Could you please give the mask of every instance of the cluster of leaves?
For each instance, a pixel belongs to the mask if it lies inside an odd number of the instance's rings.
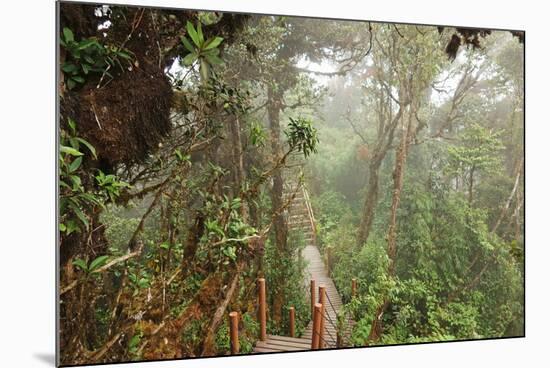
[[[60,191],[60,212],[61,216],[60,227],[61,232],[68,235],[76,231],[80,232],[81,228],[88,229],[89,225],[89,221],[83,209],[101,205],[101,200],[95,195],[85,190],[83,185],[81,176],[85,174],[81,169],[84,156],[81,148],[86,148],[93,158],[97,158],[95,149],[90,143],[83,139],[76,136],[76,123],[69,117],[68,122],[69,131],[61,130],[59,161],[59,169],[60,175],[59,179]]]
[[[291,149],[301,153],[307,158],[311,154],[317,152],[317,145],[319,142],[317,135],[317,129],[313,127],[312,121],[301,117],[295,119],[290,116],[288,125],[285,134],[287,137],[287,141]]]
[[[206,194],[201,191],[199,192],[205,199],[203,210],[208,216],[205,222],[205,231],[201,241],[201,245],[198,251],[199,258],[206,262],[218,265],[227,265],[236,261],[240,253],[242,253],[247,245],[247,241],[233,240],[231,239],[242,239],[257,234],[257,230],[242,219],[242,215],[240,211],[242,205],[240,197],[230,199],[225,195],[220,198]],[[210,246],[213,242],[221,245],[214,247]],[[225,214],[222,218],[218,215]]]
[[[256,121],[249,124],[249,139],[252,145],[256,147],[264,147],[267,139],[267,134],[261,123],[260,123]]]
[[[109,258],[109,256],[107,255],[103,255],[98,257],[93,260],[88,264],[85,260],[78,258],[73,261],[73,265],[77,266],[79,268],[83,271],[88,274],[91,274],[98,271],[98,269],[99,269],[106,264]]]
[[[184,47],[190,52],[182,59],[182,63],[187,66],[192,66],[197,60],[200,64],[200,71],[203,81],[207,81],[209,76],[209,66],[222,64],[223,62],[218,56],[220,52],[218,47],[223,41],[222,37],[215,36],[205,40],[202,28],[202,24],[199,22],[196,28],[192,23],[188,21],[186,27],[188,35],[192,42],[184,36],[180,37]]]
[[[85,155],[84,148],[93,159],[97,159],[95,148],[88,142],[82,138],[77,136],[76,122],[69,117],[67,121],[68,130],[63,129],[61,132],[59,162],[60,208],[60,231],[66,235],[83,230],[89,230],[90,222],[87,213],[91,213],[95,207],[103,207],[108,200],[113,201],[120,195],[121,188],[129,188],[128,184],[120,180],[113,174],[106,175],[101,171],[95,176],[82,168]],[[83,179],[88,182],[88,187],[94,182],[100,189],[93,191],[84,187]]]
[[[462,175],[473,170],[488,173],[496,173],[500,167],[500,160],[498,154],[504,147],[500,138],[501,132],[492,132],[478,124],[473,124],[463,131],[459,137],[459,144],[450,146],[448,150],[449,156],[449,164],[448,171],[456,175]]]
[[[66,61],[62,64],[61,68],[67,77],[66,82],[68,88],[72,89],[79,85],[84,84],[89,74],[104,74],[113,77],[108,70],[117,66],[119,67],[121,71],[126,70],[121,61],[125,61],[131,69],[133,57],[130,51],[122,48],[101,44],[96,37],[86,38],[79,41],[75,40],[74,34],[70,28],[64,27],[59,44],[67,51]]]

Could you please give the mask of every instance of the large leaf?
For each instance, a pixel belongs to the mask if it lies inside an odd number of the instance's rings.
[[[78,157],[69,165],[69,170],[71,173],[77,170],[80,166],[82,162],[82,156]]]
[[[199,40],[199,44],[202,45],[204,44],[204,38],[202,30],[202,25],[199,21],[197,29],[197,35]]]
[[[68,154],[74,156],[81,156],[84,154],[79,151],[71,147],[70,147],[62,145],[60,147],[60,152]]]
[[[81,50],[83,50],[93,45],[96,45],[97,43],[97,41],[93,39],[88,39],[81,41],[78,45],[78,49]]]
[[[64,27],[63,30],[63,34],[65,42],[69,43],[74,41],[74,35],[70,28]]]
[[[195,28],[191,22],[187,21],[186,28],[189,35],[194,44],[198,47],[200,47],[201,43],[200,42],[199,37]]]
[[[195,52],[195,48],[192,45],[187,39],[185,36],[182,36],[181,38],[182,42],[185,47],[189,52],[193,53]]]
[[[101,267],[106,264],[107,261],[109,257],[108,255],[103,255],[98,257],[92,261],[89,267],[89,272],[93,273],[94,272]]]
[[[75,205],[71,205],[70,207],[78,218],[83,224],[86,228],[87,230],[89,226],[89,222],[86,216],[82,210],[77,206]]]
[[[218,65],[223,64],[223,60],[218,57],[219,56],[213,55],[206,55],[205,57],[209,64],[210,63],[212,65]]]
[[[193,64],[197,59],[198,55],[195,53],[190,53],[184,57],[182,61],[184,65],[189,66]]]
[[[92,154],[93,155],[96,160],[97,158],[97,156],[95,148],[88,142],[85,140],[79,137],[76,137],[76,140],[81,143],[85,145]]]
[[[220,45],[223,40],[223,38],[219,37],[213,37],[208,40],[205,45],[204,50],[207,50],[212,49]]]
[[[85,261],[82,259],[76,259],[71,263],[76,266],[83,270],[83,271],[87,271],[88,269],[86,261]]]
[[[66,73],[72,73],[77,71],[78,69],[78,68],[75,64],[69,63],[64,63],[62,67],[62,70]]]

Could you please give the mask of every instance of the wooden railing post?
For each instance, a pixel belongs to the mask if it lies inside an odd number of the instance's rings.
[[[316,280],[312,279],[310,281],[310,285],[311,303],[311,317],[313,320],[314,316],[314,307],[316,303],[316,288],[315,281]]]
[[[357,280],[356,278],[352,278],[351,293],[352,298],[355,298],[357,291]]]
[[[326,289],[324,285],[320,285],[319,288],[319,302],[321,305],[321,318],[319,336],[320,334],[319,344],[319,348],[321,349],[325,347],[324,343],[325,321],[325,312],[327,308],[326,307]]]
[[[258,294],[259,312],[260,336],[260,341],[266,341],[266,303],[265,280],[263,277],[258,280],[259,296]]]
[[[234,355],[239,353],[240,346],[239,345],[238,329],[239,319],[239,313],[234,311],[229,313],[230,325],[230,338],[231,354]]]
[[[317,302],[314,306],[313,325],[312,332],[312,336],[311,349],[314,350],[319,349],[320,333],[320,325],[322,317],[321,314],[322,305],[318,303]]]
[[[290,307],[289,310],[289,323],[290,333],[290,337],[295,337],[295,309],[294,307]]]

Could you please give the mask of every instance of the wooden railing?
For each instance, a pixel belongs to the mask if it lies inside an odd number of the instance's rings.
[[[302,189],[307,210],[311,228],[312,229],[313,239],[313,245],[317,246],[316,235],[316,224],[314,215],[313,210],[311,206],[310,198],[307,190],[304,185],[302,185]]]

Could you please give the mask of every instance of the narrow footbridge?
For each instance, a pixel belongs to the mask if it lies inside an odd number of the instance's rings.
[[[311,320],[301,337],[295,337],[294,324],[294,309],[290,308],[290,329],[288,336],[266,335],[265,330],[260,332],[260,338],[255,345],[254,352],[258,353],[308,350],[348,346],[352,323],[348,318],[339,330],[337,326],[337,319],[343,305],[342,300],[330,275],[327,267],[316,245],[315,220],[308,193],[305,187],[298,183],[292,183],[286,187],[285,197],[291,199],[287,218],[288,230],[303,234],[305,246],[301,254],[307,265],[304,276],[304,290],[307,290],[307,296],[311,303]],[[261,328],[265,329],[265,321],[262,324],[262,316],[265,320],[265,309],[260,304],[260,322]],[[261,280],[260,285],[259,304],[265,301],[265,295],[262,299],[261,294],[266,292],[260,289],[265,286],[265,281]],[[352,290],[356,289],[356,282],[352,280]]]
[[[303,184],[292,179],[286,179],[285,184],[284,199],[288,206],[285,215],[289,231],[303,235],[305,245],[301,254],[307,265],[303,276],[304,292],[311,305],[311,320],[302,335],[297,337],[295,331],[295,311],[293,307],[289,307],[289,328],[288,335],[267,335],[266,324],[268,316],[266,302],[266,286],[265,279],[258,279],[258,319],[260,327],[259,338],[254,347],[253,353],[266,353],[313,350],[350,346],[350,338],[353,321],[346,317],[342,316],[339,327],[337,321],[343,306],[342,300],[330,275],[329,268],[331,262],[329,253],[325,262],[317,246],[315,226],[315,218],[307,190]],[[238,333],[239,317],[237,312],[230,312],[230,330],[231,354],[239,354],[239,342]],[[357,286],[356,279],[351,280],[352,297],[355,296]],[[294,172],[286,178],[295,178],[299,176]]]

